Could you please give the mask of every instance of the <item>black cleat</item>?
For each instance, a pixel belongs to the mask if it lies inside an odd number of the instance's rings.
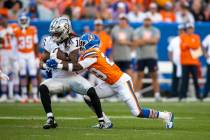
[[[44,124],[43,129],[45,129],[56,128],[58,126],[55,120],[53,120],[55,119],[51,117],[49,118],[48,118],[46,123]]]

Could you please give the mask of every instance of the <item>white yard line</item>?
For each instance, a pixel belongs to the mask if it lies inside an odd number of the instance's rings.
[[[0,116],[0,120],[42,120],[46,119],[46,117],[34,116]],[[95,116],[87,117],[61,117],[57,116],[56,119],[59,120],[83,120],[87,119],[96,118]],[[130,116],[108,116],[112,119],[137,119],[137,118]],[[191,120],[196,118],[190,117],[175,117],[176,120]]]

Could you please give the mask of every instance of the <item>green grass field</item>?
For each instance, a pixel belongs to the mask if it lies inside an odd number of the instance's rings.
[[[175,128],[170,130],[165,129],[163,121],[157,120],[152,120],[140,119],[131,117],[127,106],[121,103],[103,103],[103,107],[107,114],[110,115],[115,127],[110,130],[100,130],[89,127],[96,123],[96,118],[92,112],[86,107],[84,103],[54,103],[53,106],[59,127],[55,129],[47,130],[42,130],[42,124],[45,123],[45,116],[41,104],[28,104],[24,105],[11,103],[0,104],[0,140],[71,140],[80,140],[84,139],[91,140],[130,140],[134,139],[143,140],[204,140],[210,140],[210,103],[192,102],[194,103],[142,103],[145,107],[149,107],[162,110],[174,111],[175,115]]]

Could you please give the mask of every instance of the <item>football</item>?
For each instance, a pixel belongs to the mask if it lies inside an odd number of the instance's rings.
[[[59,48],[58,47],[57,58],[64,61],[68,61],[69,60],[68,55],[68,54],[64,52]]]

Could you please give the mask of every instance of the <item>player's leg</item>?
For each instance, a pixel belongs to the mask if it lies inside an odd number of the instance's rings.
[[[210,83],[210,64],[208,64],[207,67],[206,82],[205,84],[203,98],[209,97],[208,96],[208,94],[210,90],[210,85],[209,87]]]
[[[9,62],[7,54],[6,56],[3,50],[1,50],[0,55],[1,55],[1,59],[0,66],[2,71],[7,75],[9,75],[9,66],[8,64]],[[7,101],[8,97],[7,94],[8,96],[8,80],[3,80],[2,78],[1,83],[1,90],[2,96],[1,94],[0,102],[4,102]]]
[[[21,57],[20,56],[18,61],[19,63],[20,73],[19,71],[20,77],[20,83],[22,98],[21,103],[26,103],[28,102],[27,87],[27,83],[28,79],[27,74],[27,64],[26,62],[27,60]]]
[[[20,102],[22,100],[20,94],[19,83],[20,85],[19,72],[19,63],[16,61],[14,61],[13,64],[13,75],[12,79],[13,77],[12,81],[13,79],[13,84],[14,96],[14,100]]]
[[[8,97],[7,98],[8,88],[8,81],[7,80],[3,80],[2,78],[1,83],[1,90],[2,94],[0,98],[0,102],[3,102],[7,101]]]
[[[100,99],[102,99],[114,96],[115,94],[116,96],[116,94],[109,85],[104,82],[99,84],[95,87],[95,89],[97,94]],[[85,102],[92,111],[95,112],[95,110],[92,103],[90,98],[86,95],[84,95],[84,100]],[[103,113],[103,117],[105,122],[107,123],[111,123],[110,119],[109,119],[105,113],[104,111]],[[98,125],[94,125],[96,126],[92,126],[95,127],[99,127]]]
[[[173,126],[173,113],[167,112],[155,111],[157,110],[152,109],[142,108],[140,107],[137,99],[134,92],[133,85],[131,78],[128,75],[124,74],[123,77],[122,77],[125,82],[121,84],[116,87],[113,87],[114,91],[118,93],[121,98],[128,106],[133,116],[139,117],[142,118],[160,119],[161,119],[165,120],[167,129],[168,128],[172,128]],[[171,126],[168,126],[169,125]]]
[[[28,62],[27,66],[28,64],[29,75],[31,79],[32,89],[32,94],[33,100],[34,102],[38,102],[38,87],[37,72],[37,68],[35,58],[31,56],[31,57],[28,61]]]
[[[57,124],[55,120],[51,105],[51,100],[50,95],[59,93],[63,93],[66,87],[66,86],[63,85],[67,83],[64,80],[60,79],[61,80],[52,78],[47,80],[46,80],[40,84],[39,89],[41,101],[45,112],[47,116],[47,121],[45,125],[42,127],[45,129],[56,128],[57,126]]]
[[[102,111],[101,104],[100,100],[97,94],[96,93],[95,88],[84,78],[82,76],[76,75],[77,76],[72,76],[69,80],[69,82],[68,82],[72,90],[82,95],[86,95],[90,98],[91,102],[92,105],[94,110],[95,110],[96,115],[97,115],[100,126],[100,128],[105,128],[112,127],[112,126],[105,123],[104,120]]]

